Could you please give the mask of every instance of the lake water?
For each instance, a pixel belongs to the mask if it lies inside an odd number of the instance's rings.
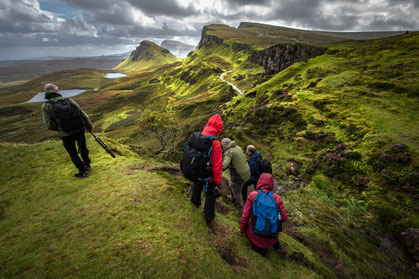
[[[82,93],[86,91],[85,89],[72,89],[68,90],[60,90],[59,92],[64,98],[68,98]],[[31,99],[28,101],[23,103],[43,102],[47,101],[47,99],[45,99],[45,92],[40,92]]]
[[[105,78],[112,79],[116,78],[125,77],[126,75],[127,74],[117,73],[108,73],[105,77]]]

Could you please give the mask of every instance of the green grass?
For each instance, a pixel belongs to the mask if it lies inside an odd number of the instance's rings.
[[[182,278],[258,278],[262,277],[301,278],[318,278],[314,273],[299,265],[280,258],[271,251],[266,259],[252,250],[249,241],[238,233],[238,213],[233,212],[226,216],[218,214],[214,222],[215,231],[211,231],[206,225],[201,210],[192,206],[183,192],[184,181],[177,176],[172,178],[164,172],[153,170],[165,166],[149,158],[141,158],[125,147],[112,140],[102,139],[120,155],[114,160],[89,138],[88,143],[92,159],[92,169],[87,179],[78,179],[73,177],[74,168],[59,141],[48,141],[34,145],[2,144],[0,150],[2,156],[0,190],[1,195],[0,238],[0,277],[39,278],[61,277],[72,278],[108,277],[115,278],[154,278],[159,277]],[[221,256],[225,248],[236,257],[241,265],[229,265]]]

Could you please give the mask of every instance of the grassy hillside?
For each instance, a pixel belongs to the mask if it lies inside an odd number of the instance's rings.
[[[71,175],[74,170],[59,141],[48,141],[32,145],[10,144],[0,144],[0,154],[3,159],[0,168],[2,174],[0,182],[0,278],[9,278],[93,277],[132,278],[204,278],[209,276],[213,278],[318,278],[320,277],[296,260],[282,258],[271,250],[265,257],[250,249],[249,241],[239,233],[238,226],[239,214],[230,203],[218,199],[217,204],[218,215],[211,226],[207,227],[202,214],[202,208],[197,209],[190,203],[184,191],[185,184],[175,167],[147,158],[140,157],[126,147],[110,139],[104,139],[119,156],[113,160],[91,138],[87,143],[91,150],[92,169],[87,179],[76,179]],[[291,249],[305,252],[312,267],[327,273],[328,271],[310,251],[284,235],[284,242]]]
[[[125,72],[130,72],[137,71],[154,69],[161,66],[161,65],[168,64],[180,61],[181,59],[177,57],[172,54],[168,50],[164,48],[159,46],[153,42],[149,41],[142,41],[135,51],[127,58],[114,68],[115,70]]]
[[[2,245],[0,261],[5,257],[6,268],[0,267],[1,276],[29,277],[42,271],[41,277],[57,277],[56,270],[65,269],[65,276],[78,276],[79,267],[81,277],[91,274],[118,277],[124,272],[136,277],[143,270],[143,277],[183,277],[214,278],[248,277],[277,278],[417,278],[415,235],[419,227],[417,191],[419,169],[418,160],[417,106],[419,90],[417,80],[419,34],[412,34],[372,41],[329,41],[298,32],[298,36],[326,44],[327,53],[305,62],[300,62],[275,75],[262,75],[263,68],[246,61],[251,51],[279,41],[270,26],[242,26],[238,29],[222,25],[210,25],[205,35],[223,38],[223,42],[209,40],[182,61],[147,70],[135,71],[120,79],[104,80],[103,73],[87,70],[58,72],[19,86],[0,89],[1,141],[35,143],[28,145],[2,144],[2,195],[3,217],[0,221],[0,231],[12,227],[11,233],[0,239]],[[158,147],[155,137],[143,135],[136,121],[145,109],[170,110],[183,125],[178,142],[179,151],[189,132],[201,129],[212,113],[222,114],[225,129],[220,138],[227,136],[237,141],[241,147],[254,143],[265,157],[271,158],[278,192],[284,200],[291,219],[280,238],[288,252],[288,257],[281,258],[270,250],[266,259],[250,249],[248,240],[237,232],[240,213],[233,208],[225,195],[219,200],[215,226],[208,228],[204,225],[201,210],[191,208],[183,190],[187,183],[176,174],[177,162],[173,165],[162,155],[155,159],[153,153]],[[40,104],[16,105],[17,101],[29,99],[44,83],[58,80],[62,89],[76,85],[100,90],[90,90],[74,98],[92,118],[95,132],[105,135],[113,148],[123,155],[114,161],[90,141],[95,160],[93,170],[88,180],[76,181],[83,187],[77,187],[71,177],[71,165],[58,141],[37,142],[56,138],[55,132],[46,132],[41,121]],[[218,77],[225,71],[233,71],[223,76],[245,92],[240,96]],[[20,220],[32,205],[38,213],[29,220],[30,227]],[[51,234],[47,228],[58,213],[66,218],[54,225]],[[14,254],[6,253],[14,238],[21,249]],[[44,201],[39,204],[25,203],[35,192]],[[63,177],[65,187],[56,188],[52,178]],[[163,221],[175,215],[182,222],[167,224]],[[33,239],[18,232],[27,230],[39,236]],[[53,244],[46,246],[46,235],[52,235]],[[255,30],[246,30],[258,27],[264,30],[256,36]],[[73,247],[65,238],[68,234],[73,243],[80,243]],[[41,254],[47,259],[41,262],[35,255]],[[61,168],[46,171],[50,164]],[[92,231],[101,231],[97,237],[92,236]],[[139,197],[140,203],[134,201],[133,193]],[[148,198],[152,189],[155,199]],[[62,203],[53,204],[51,197]],[[252,44],[249,50],[243,43]],[[62,265],[55,258],[64,259]]]

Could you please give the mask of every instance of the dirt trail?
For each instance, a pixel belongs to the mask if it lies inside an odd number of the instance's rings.
[[[244,136],[250,139],[251,140],[258,146],[265,151],[267,155],[267,159],[271,162],[274,160],[274,156],[273,155],[270,151],[268,147],[265,146],[254,137],[246,133],[241,126],[237,126],[239,127],[236,127],[237,131],[238,131]]]

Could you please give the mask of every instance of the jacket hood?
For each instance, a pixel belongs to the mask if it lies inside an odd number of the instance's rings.
[[[262,158],[259,151],[255,151],[255,152],[250,154],[249,157],[252,159],[261,160]]]
[[[217,114],[209,118],[209,119],[202,133],[205,135],[209,135],[216,136],[221,133],[223,129],[223,125],[221,117]]]
[[[45,99],[50,99],[54,97],[61,97],[63,96],[59,93],[55,91],[48,91],[46,92],[45,93]]]
[[[262,187],[269,187],[269,191],[273,191],[274,189],[274,182],[272,174],[267,173],[263,173],[261,174],[256,187],[256,190],[261,190]]]
[[[227,145],[226,149],[228,149],[236,146],[237,145],[235,141],[230,141]]]

